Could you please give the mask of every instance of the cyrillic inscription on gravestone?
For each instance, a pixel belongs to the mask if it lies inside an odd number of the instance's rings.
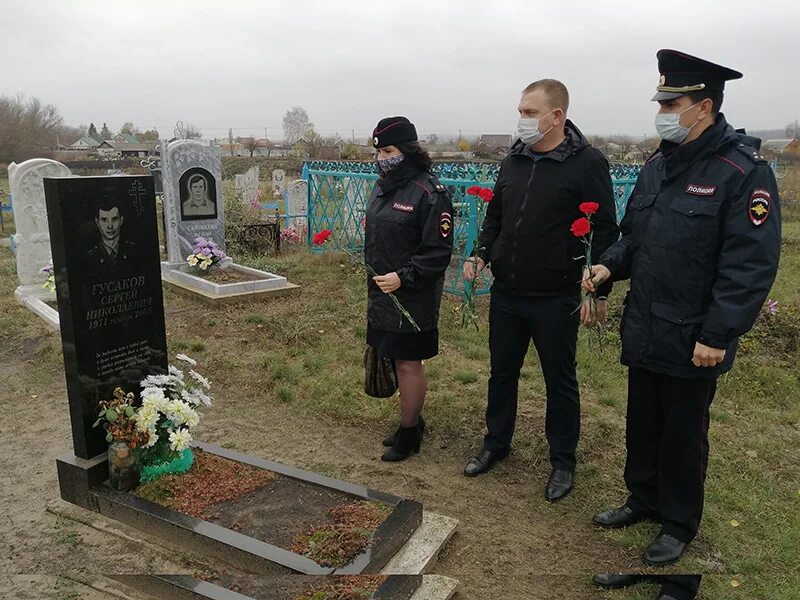
[[[91,427],[97,417],[99,401],[112,398],[115,386],[138,394],[139,383],[146,375],[167,372],[167,354],[153,177],[148,176],[117,176],[111,177],[45,178],[44,183],[51,243],[75,455],[86,460],[107,450],[104,429]]]

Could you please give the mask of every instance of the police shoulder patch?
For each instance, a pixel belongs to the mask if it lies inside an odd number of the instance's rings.
[[[448,212],[442,212],[440,218],[440,233],[443,238],[446,238],[450,236],[452,229],[452,215]]]
[[[771,206],[771,195],[769,191],[764,189],[756,189],[752,192],[748,207],[748,215],[752,223],[756,226],[761,226],[767,219],[769,215]]]

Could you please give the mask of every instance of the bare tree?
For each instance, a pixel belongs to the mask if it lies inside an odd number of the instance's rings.
[[[152,129],[144,132],[138,133],[138,130],[134,130],[137,132],[132,134],[141,141],[157,141],[159,138],[159,133],[156,129]]]
[[[35,157],[42,157],[49,154],[49,149],[56,145],[59,129],[63,124],[63,120],[55,106],[42,104],[40,100],[19,95],[15,97],[0,96],[0,162],[20,161]]]
[[[254,137],[250,137],[248,138],[244,138],[240,140],[244,148],[249,151],[251,157],[253,157],[255,151],[259,146],[259,141]]]
[[[191,123],[187,123],[184,128],[184,139],[198,139],[202,138],[202,132]]]
[[[313,130],[313,125],[309,120],[308,114],[302,107],[296,106],[285,113],[283,120],[283,128],[285,141],[288,145],[292,145],[308,134]]]
[[[110,140],[114,137],[104,121],[103,126],[100,135],[101,136],[103,140]]]
[[[797,118],[794,121],[788,124],[785,128],[785,132],[786,138],[793,139],[800,138],[800,122]]]

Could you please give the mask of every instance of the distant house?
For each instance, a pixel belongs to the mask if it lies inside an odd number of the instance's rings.
[[[493,149],[502,149],[506,150],[510,148],[514,140],[512,135],[508,134],[483,134],[480,138],[478,144],[484,144]]]
[[[113,141],[118,142],[122,142],[130,144],[140,144],[139,140],[133,135],[129,133],[119,133],[113,137]]]
[[[82,137],[72,144],[70,146],[71,149],[78,150],[92,150],[97,148],[101,143],[90,137],[86,136]]]
[[[155,142],[149,143],[134,143],[120,142],[112,140],[106,140],[97,147],[97,152],[102,156],[109,156],[118,155],[124,158],[130,157],[139,158],[143,158],[154,152],[156,144]]]
[[[492,157],[501,157],[507,154],[514,140],[513,136],[509,134],[483,134],[473,148],[476,156],[487,158]]]
[[[770,151],[778,154],[788,152],[800,152],[800,139],[792,139],[788,138],[786,139],[771,139],[763,142],[761,148],[762,151]]]

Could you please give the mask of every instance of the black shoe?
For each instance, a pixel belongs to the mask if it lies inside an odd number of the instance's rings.
[[[422,434],[418,426],[401,427],[398,431],[393,445],[382,455],[381,460],[388,462],[394,462],[401,461],[409,457],[413,453],[418,453],[420,449],[422,438]]]
[[[669,594],[663,593],[665,594],[659,594],[656,598],[656,600],[677,600],[675,597]]]
[[[382,442],[383,446],[390,447],[394,444],[397,435],[400,430],[400,426],[396,431],[385,438]],[[418,426],[422,434],[425,430],[425,422],[422,416],[420,414],[418,421]]]
[[[468,477],[474,477],[488,471],[499,461],[506,457],[509,452],[499,453],[483,448],[476,457],[472,458],[464,470],[464,475]]]
[[[652,513],[636,511],[625,505],[596,514],[593,518],[593,522],[597,525],[604,528],[621,528],[629,526],[645,520],[650,520],[655,517]]]
[[[621,589],[638,583],[644,580],[645,576],[638,574],[618,574],[605,573],[594,575],[593,582],[598,586],[609,589]]]
[[[553,469],[545,489],[545,497],[548,502],[556,502],[568,495],[572,489],[574,480],[574,471],[559,469]]]
[[[646,550],[643,556],[644,562],[651,566],[664,566],[676,563],[684,554],[688,546],[688,544],[679,540],[671,535],[661,534],[652,542]]]

